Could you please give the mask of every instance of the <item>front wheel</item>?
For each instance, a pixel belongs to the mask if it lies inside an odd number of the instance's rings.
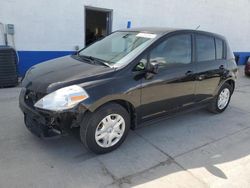
[[[130,125],[130,117],[126,109],[118,104],[114,103],[110,103],[99,108],[96,112],[90,113],[86,116],[89,116],[81,123],[80,132],[80,136],[82,141],[88,149],[95,153],[100,154],[110,152],[114,150],[120,146],[125,139],[127,135]]]
[[[233,90],[232,86],[227,83],[225,83],[220,89],[217,95],[213,100],[208,107],[208,110],[213,113],[221,113],[226,110],[230,102],[233,91]]]

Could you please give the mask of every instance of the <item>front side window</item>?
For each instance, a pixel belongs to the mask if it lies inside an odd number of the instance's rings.
[[[148,46],[156,37],[156,34],[145,33],[135,32],[125,32],[120,31],[122,32],[116,32],[95,43],[84,49],[78,54],[81,56],[86,56],[90,57],[97,58],[104,61],[110,65],[110,66],[114,66],[118,65],[121,61],[123,59],[128,56],[135,55],[136,55],[139,50],[144,48]]]
[[[197,61],[200,62],[207,61],[211,61],[216,59],[215,54],[215,45],[214,38],[212,37],[207,36],[203,35],[197,35],[196,38],[196,47]]]
[[[191,63],[192,55],[191,56],[192,48],[191,35],[187,34],[181,34],[183,35],[178,35],[171,37],[167,39],[151,51],[150,58],[150,62],[152,63],[156,62],[160,64],[161,65],[182,64],[187,64]]]

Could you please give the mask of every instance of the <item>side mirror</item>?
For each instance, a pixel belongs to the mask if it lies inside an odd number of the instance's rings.
[[[147,80],[149,80],[153,78],[156,73],[157,75],[159,68],[159,64],[154,62],[150,62],[148,65],[145,76],[146,81]]]
[[[153,74],[157,74],[159,69],[159,64],[156,62],[150,62],[148,65],[148,72]]]

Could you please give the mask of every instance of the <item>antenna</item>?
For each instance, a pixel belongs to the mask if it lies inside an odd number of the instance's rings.
[[[195,30],[197,30],[201,27],[200,26],[199,24]]]

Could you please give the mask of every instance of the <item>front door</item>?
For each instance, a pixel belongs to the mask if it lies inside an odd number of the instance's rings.
[[[167,38],[150,51],[148,59],[148,63],[154,64],[158,64],[159,68],[158,73],[154,75],[151,79],[145,79],[142,81],[141,100],[141,110],[140,117],[142,121],[145,121],[155,117],[163,115],[169,112],[185,106],[191,105],[194,101],[195,82],[193,74],[194,70],[192,58],[192,34],[179,34]]]

